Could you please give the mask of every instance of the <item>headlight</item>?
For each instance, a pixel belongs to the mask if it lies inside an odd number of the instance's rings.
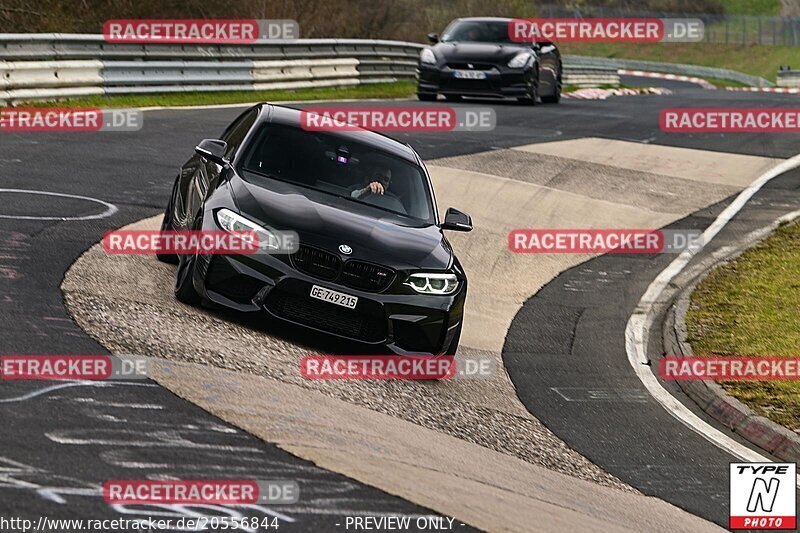
[[[436,64],[436,58],[432,50],[428,48],[426,48],[421,51],[420,56],[420,62],[426,64]]]
[[[528,62],[533,56],[528,52],[520,52],[509,61],[508,66],[510,68],[521,68],[525,67]]]
[[[228,209],[223,208],[216,212],[216,220],[219,226],[225,230],[231,232],[254,232],[258,237],[259,248],[271,250],[277,250],[281,248],[280,241],[274,233],[252,221]]]
[[[454,293],[458,287],[458,280],[455,274],[443,273],[417,273],[409,276],[405,284],[419,293],[425,294],[446,295]]]

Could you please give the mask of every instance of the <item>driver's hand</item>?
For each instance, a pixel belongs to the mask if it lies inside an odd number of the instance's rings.
[[[383,186],[381,182],[374,181],[369,184],[368,188],[370,193],[383,195],[385,191]]]

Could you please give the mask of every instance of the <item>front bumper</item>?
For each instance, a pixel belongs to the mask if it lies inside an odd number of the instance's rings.
[[[447,296],[381,293],[362,291],[317,279],[295,269],[286,256],[264,254],[236,255],[197,256],[194,285],[199,294],[208,302],[243,312],[263,312],[272,317],[341,338],[361,343],[384,347],[396,354],[422,354],[439,355],[447,350],[462,321],[466,287],[465,281],[455,294]],[[354,310],[312,298],[309,294],[315,284],[360,298]]]
[[[487,74],[485,79],[463,79],[454,77],[454,70],[447,66],[419,64],[418,69],[418,93],[427,94],[433,94],[499,97],[525,97],[529,94],[529,90],[532,82],[532,70],[510,69],[506,67],[496,66],[489,70],[483,71]]]

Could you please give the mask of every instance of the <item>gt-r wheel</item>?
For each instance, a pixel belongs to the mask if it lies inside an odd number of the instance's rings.
[[[555,94],[548,96],[542,96],[540,100],[544,103],[549,103],[556,104],[560,102],[562,90],[561,81],[559,80],[556,84]]]
[[[196,291],[193,285],[193,278],[196,259],[196,255],[179,255],[178,268],[176,274],[176,280],[174,292],[176,297],[179,301],[188,305],[199,306],[201,302],[201,297]]]
[[[426,93],[417,93],[417,96],[420,101],[435,101],[437,100],[437,96],[436,94]]]
[[[167,205],[161,227],[161,232],[174,230],[172,222],[172,215],[174,208],[175,195],[178,181],[177,178]],[[178,264],[179,260],[177,255],[173,254],[164,254],[158,253],[156,258],[160,261],[172,264]]]
[[[528,95],[525,97],[518,98],[518,101],[526,105],[535,106],[538,100],[538,83],[534,82],[531,85],[528,91]]]

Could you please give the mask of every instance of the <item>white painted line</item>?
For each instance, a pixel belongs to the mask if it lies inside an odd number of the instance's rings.
[[[66,388],[84,386],[105,386],[96,384],[100,382],[82,381],[80,382],[72,382],[55,385],[50,386],[30,392],[21,396],[9,398],[4,398],[0,399],[0,403],[9,403],[25,401],[39,396],[48,394],[52,392]]]
[[[157,386],[153,384],[141,383],[135,383],[120,381],[115,381],[107,380],[103,381],[81,380],[77,381],[71,380],[63,380],[67,382],[34,390],[21,396],[8,398],[0,398],[0,403],[11,403],[25,401],[62,389],[74,387],[109,387],[119,385],[148,386]],[[129,407],[129,404],[124,404],[125,407]],[[103,404],[106,405],[113,405],[111,404]]]
[[[106,207],[106,210],[100,214],[77,217],[59,217],[12,215],[8,215],[0,214],[0,218],[6,219],[25,220],[47,220],[70,221],[80,221],[100,219],[108,217],[117,212],[118,208],[114,205],[99,199],[84,196],[35,190],[16,189],[0,188],[0,193],[15,193],[51,196],[83,200],[100,204]]]
[[[659,383],[647,361],[646,349],[653,318],[652,312],[661,295],[669,283],[682,271],[701,248],[685,250],[654,279],[640,300],[634,313],[628,321],[625,333],[626,348],[628,359],[636,374],[654,398],[675,418],[723,450],[747,462],[771,462],[768,458],[740,443],[708,424],[675,398]],[[765,173],[743,190],[739,195],[716,219],[704,232],[702,241],[706,246],[766,183],[787,171],[800,167],[800,154],[782,162]]]

